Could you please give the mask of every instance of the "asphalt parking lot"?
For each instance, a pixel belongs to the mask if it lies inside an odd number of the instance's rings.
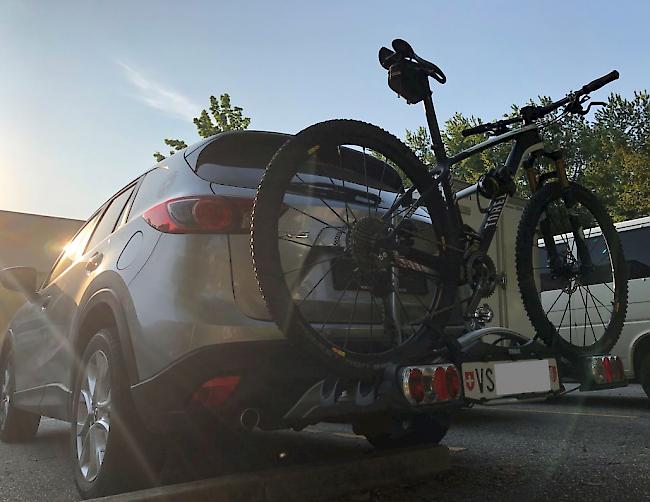
[[[489,407],[476,407],[460,412],[444,442],[451,448],[452,470],[417,484],[403,485],[352,495],[349,501],[448,500],[566,500],[591,497],[600,500],[646,500],[650,498],[650,403],[639,386],[633,385],[624,389],[568,395],[554,402],[509,404]],[[249,471],[334,459],[348,459],[367,455],[371,450],[364,439],[352,435],[347,427],[324,425],[301,432],[258,433],[227,459],[207,449],[195,452],[195,458],[179,460],[166,476],[169,483],[227,473]],[[35,441],[25,445],[0,445],[0,501],[37,500],[58,501],[78,499],[73,483],[67,452],[67,425],[51,420],[44,420]]]

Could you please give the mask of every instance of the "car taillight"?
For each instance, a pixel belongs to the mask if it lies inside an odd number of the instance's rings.
[[[250,221],[253,203],[253,199],[249,198],[224,196],[191,196],[171,199],[154,206],[143,213],[143,217],[148,224],[161,232],[181,234],[196,233],[248,233],[250,229]]]
[[[421,369],[415,368],[409,372],[407,385],[409,394],[415,402],[419,403],[423,400],[425,395],[424,384],[424,380],[423,375]]]
[[[620,357],[615,355],[608,355],[606,356],[592,356],[590,359],[591,380],[597,385],[613,384],[620,383],[625,381],[624,365]]]
[[[611,361],[609,357],[606,357],[603,359],[604,377],[606,383],[611,383],[613,379],[612,366]]]
[[[446,371],[446,380],[449,398],[453,400],[459,399],[461,395],[461,383],[460,376],[456,367],[454,366],[449,366]]]
[[[416,405],[440,403],[458,400],[462,398],[461,380],[457,368],[452,364],[439,364],[435,365],[425,365],[405,367],[400,370],[401,385],[403,394],[411,404]]]
[[[437,367],[434,371],[432,380],[433,386],[432,386],[435,393],[435,399],[439,401],[445,401],[449,399],[449,393],[447,388],[446,369],[442,367]]]
[[[240,376],[220,376],[212,379],[204,383],[199,389],[195,391],[191,398],[191,402],[207,408],[214,408],[224,404],[234,391],[240,380]]]

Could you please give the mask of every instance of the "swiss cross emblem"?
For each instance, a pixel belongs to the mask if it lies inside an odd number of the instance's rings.
[[[475,384],[475,379],[474,372],[472,371],[466,371],[464,372],[465,382],[466,388],[470,391],[474,390]]]
[[[557,369],[557,367],[553,366],[549,366],[550,375],[551,379],[552,382],[556,382],[558,378]]]

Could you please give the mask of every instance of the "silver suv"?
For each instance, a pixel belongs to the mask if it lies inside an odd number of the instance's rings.
[[[165,160],[121,190],[94,213],[62,252],[44,283],[38,288],[34,268],[18,267],[1,271],[0,280],[6,287],[23,292],[29,299],[14,316],[0,352],[0,440],[7,441],[27,440],[36,433],[41,415],[72,422],[71,447],[77,485],[83,497],[93,497],[133,488],[155,477],[160,435],[195,426],[197,417],[208,418],[208,422],[252,428],[302,427],[331,417],[317,413],[317,404],[329,395],[341,400],[349,392],[324,369],[291,347],[271,319],[259,291],[251,263],[249,226],[253,199],[265,165],[288,137],[282,134],[247,131],[222,133]],[[354,421],[356,429],[377,446],[440,441],[448,427],[443,415],[419,415],[410,420]],[[341,421],[364,415],[347,403]],[[376,415],[387,407],[367,406],[368,413]]]

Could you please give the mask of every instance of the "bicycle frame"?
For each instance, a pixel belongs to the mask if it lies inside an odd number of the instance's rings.
[[[451,157],[447,156],[442,139],[435,112],[431,95],[428,95],[424,100],[426,115],[432,142],[432,149],[436,158],[438,170],[443,180],[442,186],[446,200],[454,202],[449,205],[460,225],[462,218],[457,201],[477,193],[479,189],[479,182],[453,194],[451,187],[451,167],[456,164],[483,151],[505,142],[514,141],[513,146],[503,166],[498,169],[497,173],[505,179],[514,179],[520,167],[528,155],[544,150],[544,144],[536,124],[530,124],[518,129],[494,136]],[[480,251],[487,253],[495,234],[497,225],[509,195],[505,194],[491,200],[478,233],[480,240]]]

